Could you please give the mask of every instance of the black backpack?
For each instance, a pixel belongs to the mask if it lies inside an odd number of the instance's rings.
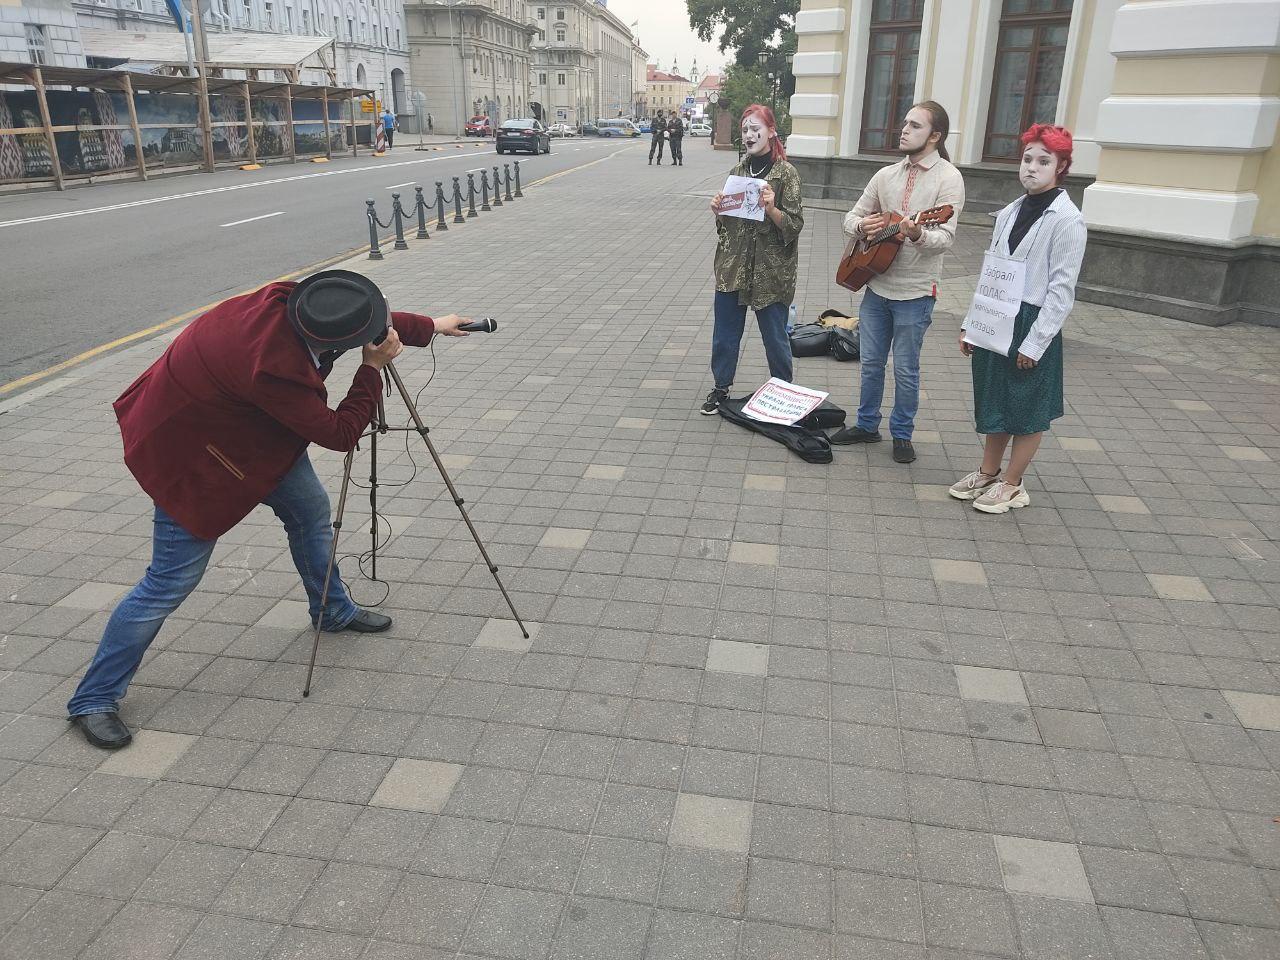
[[[832,328],[815,323],[808,323],[795,326],[790,335],[791,350],[793,357],[809,357],[826,355],[830,350],[832,335]]]
[[[852,330],[840,327],[831,328],[831,338],[829,349],[831,356],[838,361],[845,362],[856,361],[860,359],[859,333],[856,328]]]

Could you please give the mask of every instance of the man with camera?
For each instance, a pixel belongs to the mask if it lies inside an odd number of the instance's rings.
[[[434,335],[467,336],[457,315],[435,318],[391,311],[378,287],[360,274],[333,269],[297,282],[278,282],[221,303],[192,322],[114,404],[123,439],[125,464],[154,503],[153,555],[144,577],[116,606],[85,675],[68,704],[68,714],[92,745],[114,750],[130,743],[132,734],[118,716],[119,702],[165,620],[199,584],[218,539],[261,503],[271,508],[284,524],[292,557],[306,590],[312,621],[326,631],[382,632],[391,626],[391,618],[356,606],[335,571],[323,609],[321,599],[333,536],[329,499],[306,454],[310,442],[342,453],[351,450],[374,417],[385,365],[400,353],[403,344],[425,347]],[[363,357],[344,400],[331,410],[324,382],[338,356],[359,347]]]

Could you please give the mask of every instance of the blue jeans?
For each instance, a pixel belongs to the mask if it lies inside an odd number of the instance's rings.
[[[202,540],[189,533],[157,506],[154,514],[153,557],[144,577],[118,604],[108,622],[92,662],[67,707],[70,716],[117,710],[129,683],[164,622],[201,581],[217,540]],[[320,603],[332,540],[329,499],[305,451],[271,494],[262,501],[284,522],[290,549],[308,596],[313,624],[321,609]],[[323,624],[326,629],[337,630],[345,626],[359,611],[334,568]]]
[[[711,365],[715,387],[728,390],[734,380],[742,337],[744,332],[747,307],[739,304],[737,292],[716,291],[714,301],[714,320]],[[790,341],[786,331],[789,304],[773,303],[755,311],[765,350],[771,376],[788,382],[792,381],[792,358]]]
[[[873,433],[880,425],[886,362],[892,348],[895,383],[894,403],[889,423],[892,438],[911,440],[919,404],[920,357],[923,340],[931,321],[936,298],[928,296],[902,301],[888,300],[867,287],[859,311],[859,336],[861,389],[856,426]]]

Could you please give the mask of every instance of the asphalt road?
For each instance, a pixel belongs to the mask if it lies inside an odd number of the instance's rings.
[[[451,176],[519,158],[524,185],[626,148],[636,141],[585,139],[553,140],[551,155],[497,158],[491,144],[422,152],[403,145],[379,159],[366,154],[321,164],[274,165],[252,172],[233,170],[140,182],[122,181],[72,189],[0,196],[0,386],[109,342],[368,243],[365,199],[375,198],[381,219],[389,220],[393,187],[408,205],[418,184],[432,200],[436,178],[451,190]],[[482,216],[516,216],[516,207]]]

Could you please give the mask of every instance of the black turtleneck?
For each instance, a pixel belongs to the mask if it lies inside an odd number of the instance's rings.
[[[1039,194],[1028,194],[1024,198],[1008,237],[1008,249],[1011,254],[1016,250],[1030,229],[1040,218],[1044,212],[1052,203],[1060,192],[1061,188],[1056,187]]]

